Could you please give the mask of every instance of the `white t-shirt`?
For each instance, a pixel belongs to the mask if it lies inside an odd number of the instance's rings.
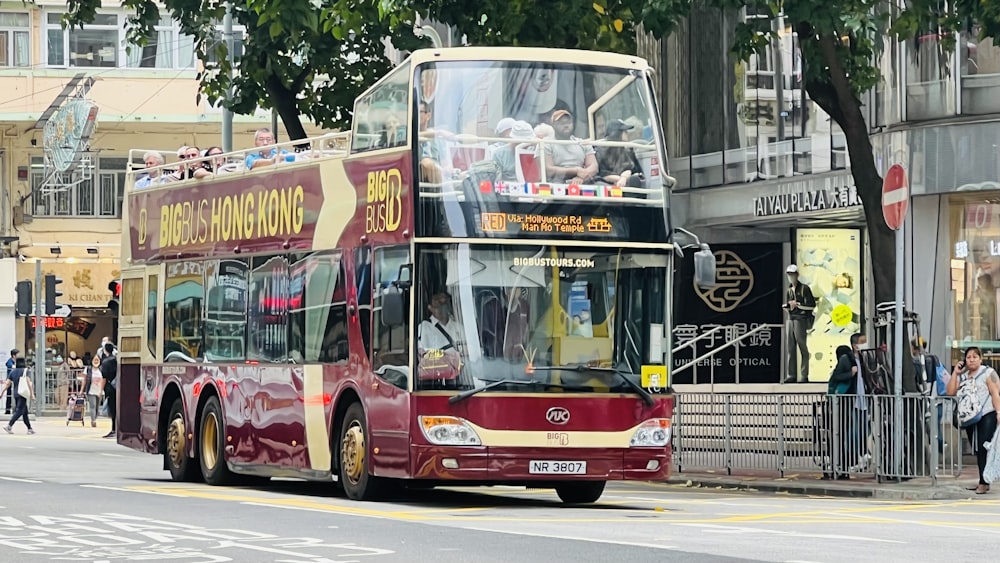
[[[461,327],[454,318],[450,319],[448,323],[442,323],[436,317],[432,316],[427,320],[423,321],[418,328],[418,347],[424,350],[443,349],[452,344],[457,348],[462,344],[461,337]],[[436,327],[441,326],[451,337],[452,341],[451,344],[443,333]]]
[[[103,380],[103,376],[98,368],[93,368],[91,375],[91,384],[88,393],[88,395],[100,396],[101,390]]]

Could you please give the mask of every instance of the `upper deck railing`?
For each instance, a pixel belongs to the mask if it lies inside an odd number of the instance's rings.
[[[540,197],[555,202],[572,202],[595,203],[595,197],[642,205],[663,206],[666,197],[664,187],[670,188],[675,180],[667,175],[661,163],[656,145],[648,141],[621,141],[582,139],[559,140],[550,138],[516,139],[468,134],[437,133],[429,141],[443,144],[446,150],[441,163],[444,173],[440,182],[420,181],[418,194],[420,198],[453,198],[458,201],[465,201],[470,195],[465,188],[470,177],[477,192],[514,200],[529,197],[535,199]],[[644,177],[643,186],[632,186],[595,179],[585,184],[549,181],[546,168],[547,148],[556,145],[586,145],[595,149],[617,147],[633,151],[642,169],[631,171]],[[491,160],[502,144],[512,144],[516,177],[491,180],[476,176],[473,166],[479,162]]]
[[[351,136],[350,132],[337,132],[314,137],[259,147],[254,147],[211,156],[201,156],[190,159],[178,159],[176,155],[177,150],[131,149],[129,155],[127,189],[152,189],[170,186],[187,186],[217,178],[232,178],[253,171],[245,166],[247,156],[260,153],[274,154],[278,156],[274,165],[289,164],[344,157],[348,155]],[[145,153],[158,153],[166,162],[162,166],[146,167],[143,162]],[[202,178],[189,178],[177,173],[181,170],[199,169],[210,173]],[[154,172],[157,178],[148,186],[136,188],[134,183],[149,175]]]

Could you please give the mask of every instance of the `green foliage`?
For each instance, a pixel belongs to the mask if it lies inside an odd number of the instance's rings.
[[[225,13],[225,4],[219,0],[165,0],[159,8],[152,0],[122,0],[128,13],[127,36],[132,45],[143,46],[162,13],[178,21],[183,32],[194,37],[197,56],[204,68],[199,75],[201,93],[212,103],[220,103],[237,113],[248,114],[257,107],[277,109],[291,137],[298,138],[305,135],[298,117],[302,115],[327,128],[344,127],[349,123],[354,98],[390,69],[382,41],[388,36],[399,49],[414,49],[421,43],[412,33],[414,12],[397,9],[385,13],[385,0],[246,0],[233,2],[233,22],[247,28],[242,57],[230,68],[227,48],[219,29]],[[70,0],[64,25],[79,26],[91,21],[101,0]]]

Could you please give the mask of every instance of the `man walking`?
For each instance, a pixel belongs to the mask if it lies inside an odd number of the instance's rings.
[[[6,379],[9,380],[14,369],[15,369],[17,357],[20,353],[18,349],[10,349],[10,357],[6,363]],[[5,409],[4,414],[11,414],[12,399],[13,389],[8,387],[6,392],[3,393],[5,404]]]
[[[104,358],[100,365],[100,371],[104,379],[104,390],[108,408],[108,415],[111,421],[111,431],[103,437],[106,438],[114,438],[116,435],[116,394],[117,358],[114,349],[114,345],[108,341],[104,345]]]
[[[808,381],[809,369],[809,353],[806,339],[808,331],[812,328],[814,311],[816,304],[815,299],[809,287],[799,281],[799,273],[796,265],[792,264],[787,267],[786,272],[789,283],[786,293],[786,303],[782,306],[788,313],[787,354],[787,376],[784,383],[794,383],[796,379],[796,348],[800,352],[801,360],[800,371],[801,375],[798,381],[804,383]]]
[[[35,399],[33,384],[30,378],[26,373],[26,364],[24,358],[18,358],[15,363],[15,367],[4,384],[3,391],[10,389],[15,389],[15,405],[13,415],[9,422],[3,429],[9,434],[13,433],[12,426],[17,419],[23,417],[23,421],[27,429],[27,434],[34,434],[35,432],[32,428],[28,416],[28,398],[27,398],[16,392],[21,379],[25,377],[30,390],[30,398]]]

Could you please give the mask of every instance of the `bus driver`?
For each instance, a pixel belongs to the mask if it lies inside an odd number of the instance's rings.
[[[427,306],[430,316],[419,325],[418,332],[418,345],[421,355],[428,350],[443,350],[455,349],[460,354],[464,344],[461,340],[461,327],[452,314],[452,301],[449,293],[441,292],[433,295]]]

